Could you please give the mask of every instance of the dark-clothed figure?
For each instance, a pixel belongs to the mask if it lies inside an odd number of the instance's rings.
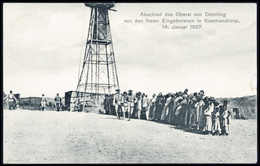
[[[174,96],[176,96],[173,101],[172,105],[172,109],[170,119],[169,118],[170,124],[176,125],[177,123],[178,118],[176,117],[178,117],[179,109],[181,108],[181,104],[180,104],[183,99],[180,93],[179,92]]]
[[[171,99],[169,104],[168,105],[168,114],[166,118],[166,121],[170,124],[172,124],[172,118],[174,110],[173,111],[174,105],[174,100],[176,99],[176,95],[175,97],[176,94],[172,94],[174,93],[170,94],[171,95]]]
[[[109,114],[109,98],[107,94],[106,93],[104,100],[104,106],[105,114]]]
[[[228,111],[227,106],[227,102],[225,99],[223,106],[220,107],[220,113],[221,111],[220,118],[221,120],[220,121],[221,125],[220,123],[221,129],[221,135],[229,135],[230,131],[230,125],[231,117],[231,113],[232,112]]]
[[[61,99],[62,100],[60,96],[59,97],[59,93],[58,92],[55,98],[56,110],[59,111],[60,111],[61,107],[61,101],[62,103]]]
[[[188,95],[188,89],[185,89],[183,93],[183,94]]]
[[[212,114],[212,135],[219,135],[221,133],[220,122],[220,117],[219,108],[218,104],[215,104],[215,108]]]
[[[183,96],[183,99],[180,104],[181,104],[181,108],[179,108],[179,113],[178,120],[177,124],[179,125],[186,126],[185,122],[185,118],[188,106],[188,97],[185,93]]]
[[[150,113],[150,118],[151,120],[155,120],[155,116],[156,104],[156,98],[157,98],[156,94],[153,94],[151,101],[150,110],[149,109]]]
[[[190,129],[195,128],[196,124],[195,122],[196,116],[196,109],[195,107],[196,99],[194,95],[190,95],[189,97],[188,110],[187,125]]]
[[[109,107],[111,116],[112,115],[116,115],[115,110],[113,103],[113,95],[109,95],[108,97]]]
[[[184,126],[188,128],[190,125],[189,126],[190,122],[190,118],[191,112],[190,113],[191,109],[190,108],[192,104],[192,99],[191,101],[192,95],[187,96],[186,94],[187,97],[186,98],[187,102],[184,116]]]
[[[159,93],[159,95],[157,97],[155,105],[156,105],[155,116],[155,120],[160,120],[163,107],[163,98],[162,93]]]
[[[163,108],[161,116],[161,120],[164,121],[165,121],[168,115],[169,109],[169,105],[171,101],[171,95],[169,94],[167,95],[166,96],[165,100],[166,100],[164,105]]]

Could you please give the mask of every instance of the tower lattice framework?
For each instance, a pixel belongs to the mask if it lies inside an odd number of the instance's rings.
[[[91,8],[91,11],[87,38],[84,56],[83,62],[77,86],[77,92],[85,92],[97,98],[101,95],[114,93],[115,89],[119,89],[119,84],[117,71],[112,39],[110,28],[109,15],[109,10],[113,10],[114,4],[112,3],[86,3],[85,5]]]

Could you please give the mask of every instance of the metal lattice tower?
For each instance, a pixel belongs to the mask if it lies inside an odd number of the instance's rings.
[[[116,11],[111,7],[114,7],[114,3],[85,3],[86,6],[91,8],[90,20],[89,22],[88,35],[85,50],[83,62],[78,82],[76,91],[81,92],[85,92],[90,94],[98,99],[100,95],[115,93],[115,89],[119,89],[119,84],[117,71],[116,64],[113,47],[112,38],[111,34],[108,10]]]

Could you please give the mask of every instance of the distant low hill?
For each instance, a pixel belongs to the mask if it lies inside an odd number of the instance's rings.
[[[240,112],[241,116],[245,117],[247,119],[256,119],[257,117],[257,96],[255,95],[251,95],[253,96],[247,96],[231,98],[218,98],[217,100],[222,102],[225,99],[229,100],[228,101],[228,107],[232,109],[233,108],[238,108]]]

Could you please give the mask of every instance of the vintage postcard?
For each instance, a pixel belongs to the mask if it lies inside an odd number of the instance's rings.
[[[257,7],[256,3],[3,3],[3,10],[3,151],[3,164],[14,164],[99,163],[247,163],[257,163],[257,157]]]

